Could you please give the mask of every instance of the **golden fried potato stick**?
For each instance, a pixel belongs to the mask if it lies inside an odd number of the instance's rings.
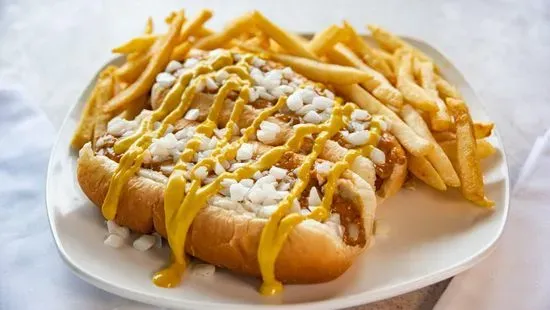
[[[71,141],[71,146],[77,150],[92,139],[95,123],[96,116],[102,112],[98,105],[98,101],[99,93],[103,91],[104,81],[111,78],[112,74],[116,70],[116,66],[108,66],[99,73],[96,83],[84,106],[79,122]]]
[[[259,49],[265,50],[269,50],[270,46],[270,42],[269,39],[265,40],[266,39],[259,36],[255,36],[245,41],[244,44],[254,46],[258,48]]]
[[[113,91],[114,95],[115,95],[121,92],[129,86],[129,83],[126,82],[120,79],[120,77],[115,74],[113,74]]]
[[[397,50],[401,48],[409,50],[417,57],[424,61],[434,62],[431,58],[418,49],[409,44],[397,36],[393,34],[388,31],[383,29],[376,25],[370,25],[367,26],[371,33],[373,37],[382,48],[388,52],[393,53]]]
[[[207,22],[213,15],[212,10],[203,9],[195,18],[184,23],[182,27],[179,35],[178,42],[183,42],[187,40],[191,35],[197,32],[202,28],[203,24]]]
[[[173,12],[170,12],[168,16],[165,19],[165,23],[171,25],[173,21],[176,16],[177,16],[177,12],[175,11],[171,11]]]
[[[422,61],[417,58],[414,61],[416,67],[418,67],[420,85],[432,98],[438,107],[438,111],[429,113],[430,126],[433,131],[447,131],[451,127],[452,121],[447,109],[446,105],[440,97],[439,97],[434,78],[435,74],[433,64],[434,63]]]
[[[328,84],[348,85],[358,83],[370,79],[370,75],[366,72],[349,67],[324,63],[314,60],[290,55],[280,54],[269,54],[269,57],[290,67],[299,73],[315,81]]]
[[[477,140],[478,139],[479,139],[487,137],[491,135],[494,127],[494,123],[490,122],[474,122],[473,127],[474,125],[474,134]]]
[[[254,12],[248,12],[240,17],[233,21],[228,25],[221,31],[208,36],[201,39],[196,43],[195,48],[206,50],[209,50],[221,47],[232,39],[236,37],[241,33],[245,32],[250,28],[254,26],[255,19],[254,18]]]
[[[406,124],[401,119],[398,115],[380,102],[359,85],[347,85],[345,86],[336,86],[337,91],[348,99],[367,111],[372,114],[380,114],[388,117],[391,121],[390,131],[399,141],[408,152],[420,157],[429,153],[434,147],[433,143],[421,137],[412,129]]]
[[[269,50],[270,46],[271,48],[271,43],[272,41],[270,37],[266,34],[263,32],[259,31],[256,37],[259,41],[260,45],[261,46],[265,49]]]
[[[456,131],[457,159],[457,168],[461,182],[461,189],[463,196],[467,199],[480,206],[489,207],[493,206],[494,202],[485,197],[483,180],[483,176],[481,170],[479,160],[476,155],[476,142],[474,134],[473,124],[467,106],[463,101],[458,99],[448,98],[446,102],[455,120]]]
[[[114,115],[110,112],[105,112],[104,107],[114,95],[114,86],[115,82],[114,75],[110,74],[109,76],[105,78],[100,81],[100,88],[97,95],[96,102],[97,108],[97,112],[95,116],[95,121],[92,144],[95,144],[98,138],[105,134],[107,130],[107,125],[109,121]]]
[[[138,52],[142,52],[148,50],[153,44],[157,40],[158,36],[154,35],[145,35],[136,37],[124,43],[119,46],[112,49],[112,53],[127,54]]]
[[[436,87],[439,93],[439,94],[442,99],[452,98],[457,99],[461,99],[462,97],[458,90],[447,81],[439,75],[435,75],[435,79]]]
[[[391,69],[393,73],[395,71],[393,67],[393,55],[381,49],[371,47],[371,49],[379,58],[384,60]]]
[[[286,53],[285,51],[277,42],[270,38],[270,46],[269,51],[273,52],[274,53],[280,53],[284,54]]]
[[[209,36],[215,33],[213,30],[203,26],[203,27],[200,28],[192,35],[196,38],[201,38]]]
[[[331,25],[322,31],[316,33],[310,42],[308,43],[307,48],[314,54],[319,56],[323,55],[326,51],[337,43],[347,40],[348,32],[341,28],[335,25]]]
[[[170,59],[174,60],[183,61],[186,57],[188,53],[194,45],[189,41],[185,41],[175,47],[171,55]]]
[[[133,120],[136,116],[140,114],[147,104],[149,97],[146,95],[137,99],[131,104],[128,107],[122,114],[122,118],[129,120]]]
[[[317,59],[317,56],[306,48],[303,40],[299,38],[295,35],[287,32],[272,22],[259,12],[254,10],[253,16],[256,26],[257,27],[275,41],[290,54],[306,58],[313,59]]]
[[[484,159],[489,157],[495,154],[496,150],[494,146],[487,141],[483,139],[477,139],[476,142],[476,156],[480,159]]]
[[[447,188],[443,180],[436,170],[432,165],[426,158],[422,157],[418,157],[410,154],[408,157],[408,168],[411,173],[416,177],[425,183],[434,188],[441,191],[445,191]]]
[[[496,153],[496,148],[487,141],[483,139],[476,139],[476,157],[481,160],[489,157]],[[447,141],[440,142],[440,146],[445,152],[455,167],[457,165],[457,147],[456,140],[449,140]]]
[[[460,187],[460,180],[451,162],[441,147],[437,143],[430,131],[430,130],[422,117],[414,108],[409,105],[404,105],[400,113],[401,118],[420,136],[433,143],[434,147],[431,151],[427,153],[425,157],[432,165],[446,185],[452,187]]]
[[[130,83],[134,82],[138,79],[140,75],[145,69],[151,57],[151,54],[140,54],[134,58],[129,60],[123,65],[116,70],[116,74],[120,79]]]
[[[341,65],[353,67],[357,68],[369,74],[371,77],[360,84],[369,91],[384,104],[390,105],[398,109],[402,106],[403,102],[402,94],[395,88],[391,84],[385,77],[365,64],[349,49],[341,43],[338,43],[332,48],[328,50],[327,55],[331,62]]]
[[[382,74],[385,78],[393,84],[397,83],[396,82],[396,77],[394,72],[388,64],[385,59],[381,58],[365,41],[347,21],[344,21],[344,28],[348,31],[349,35],[349,39],[346,43],[356,54],[360,55],[363,60],[371,67],[375,70]]]
[[[423,89],[414,82],[414,78],[412,72],[412,54],[405,50],[399,50],[397,53],[397,87],[402,93],[404,98],[416,108],[424,111],[433,112],[438,111],[438,107],[430,95],[426,93]]]
[[[445,132],[432,132],[432,135],[437,142],[442,142],[456,139],[456,136],[454,132],[451,132],[447,131]]]
[[[161,39],[162,43],[158,50],[152,56],[150,61],[144,71],[134,83],[122,92],[110,100],[105,106],[105,110],[109,112],[125,109],[127,105],[149,91],[155,81],[156,75],[164,69],[168,63],[173,50],[176,45],[179,34],[184,18],[182,10],[174,19],[166,36]]]
[[[152,17],[148,17],[144,31],[144,34],[152,34],[154,30],[154,23]]]
[[[139,59],[140,55],[143,55],[143,53],[135,52],[136,53],[132,53],[125,55],[126,59],[126,62],[129,62],[134,61],[138,59]]]
[[[86,143],[92,139],[93,133],[94,125],[95,127],[94,115],[96,108],[96,99],[99,86],[97,82],[93,90],[84,106],[77,128],[72,138],[71,143],[71,147],[76,150],[79,150]]]

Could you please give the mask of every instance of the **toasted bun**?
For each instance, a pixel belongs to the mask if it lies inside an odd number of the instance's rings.
[[[352,263],[353,259],[369,246],[374,219],[376,200],[372,187],[360,177],[348,170],[337,183],[339,195],[348,200],[353,201],[353,206],[358,208],[363,222],[367,243],[363,246],[348,246],[327,225],[311,220],[305,221],[296,226],[287,239],[276,261],[275,270],[276,278],[286,283],[313,283],[329,281],[341,275]],[[189,231],[185,250],[189,254],[212,264],[230,269],[236,272],[260,277],[257,255],[260,236],[266,220],[249,216],[232,211],[212,206],[205,206],[198,214]],[[125,184],[122,190],[115,222],[139,233],[151,233],[155,231],[166,237],[166,228],[164,215],[163,196],[165,184],[155,180],[135,175]],[[78,161],[77,174],[78,180],[83,191],[97,206],[101,206],[107,193],[111,178],[118,164],[105,156],[95,155],[89,143],[81,149]]]
[[[396,194],[401,188],[407,177],[408,172],[407,165],[408,165],[406,156],[405,151],[401,145],[396,142],[394,146],[395,147],[393,151],[397,153],[398,157],[403,158],[403,163],[395,163],[392,172],[388,178],[384,180],[381,187],[376,192],[379,204],[383,202],[385,199],[390,197]]]

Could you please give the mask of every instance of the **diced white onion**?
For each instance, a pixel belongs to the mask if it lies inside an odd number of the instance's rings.
[[[380,165],[384,164],[386,160],[385,157],[385,153],[379,149],[377,148],[373,148],[369,156],[373,162],[374,163],[378,165]]]
[[[165,72],[172,73],[182,68],[182,64],[179,62],[175,60],[171,60],[168,64],[165,70]]]
[[[124,243],[124,239],[119,236],[115,234],[111,234],[107,236],[108,237],[104,240],[104,244],[113,248],[117,248],[121,247]]]
[[[320,205],[322,201],[316,188],[314,187],[312,187],[308,196],[308,202],[309,206],[316,206]]]
[[[130,231],[128,227],[120,226],[113,221],[114,220],[108,220],[107,223],[108,232],[111,234],[115,234],[123,239],[127,239],[130,235]]]
[[[236,159],[239,161],[246,161],[252,159],[254,152],[254,145],[249,143],[243,143],[237,152]]]
[[[155,236],[151,235],[144,234],[139,237],[133,242],[133,246],[136,250],[141,251],[146,251],[148,250],[155,245],[156,240]]]
[[[189,110],[188,110],[184,117],[187,121],[188,120],[194,121],[198,119],[200,113],[199,109],[191,109]]]

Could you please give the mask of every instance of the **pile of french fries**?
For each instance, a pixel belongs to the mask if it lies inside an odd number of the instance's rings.
[[[491,207],[494,203],[485,196],[480,161],[496,152],[494,147],[484,139],[492,134],[493,123],[472,122],[468,108],[457,89],[448,82],[432,59],[399,37],[377,26],[369,25],[369,29],[378,46],[370,46],[348,22],[330,26],[316,34],[309,40],[280,28],[258,11],[249,12],[232,21],[221,31],[215,32],[203,26],[213,15],[210,10],[204,10],[188,21],[183,10],[170,13],[165,20],[169,27],[166,33],[154,34],[153,22],[149,17],[143,34],[113,49],[114,53],[123,54],[127,61],[119,67],[110,66],[102,72],[83,112],[83,116],[71,144],[76,149],[104,134],[107,122],[114,116],[121,114],[129,120],[150,104],[149,95],[157,74],[161,72],[171,60],[183,61],[192,49],[211,50],[219,48],[235,49],[256,53],[284,64],[310,79],[324,84],[371,113],[383,115],[392,121],[392,132],[407,151],[409,170],[411,174],[437,190],[444,191],[451,187],[459,188],[466,199],[480,206]]]

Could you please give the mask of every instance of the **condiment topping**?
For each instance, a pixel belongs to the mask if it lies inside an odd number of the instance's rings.
[[[283,287],[275,277],[274,264],[287,237],[294,227],[305,220],[311,219],[339,226],[340,218],[331,217],[331,205],[336,202],[344,216],[343,220],[350,224],[343,238],[349,244],[364,244],[364,234],[356,231],[362,227],[344,206],[352,206],[334,198],[338,180],[358,156],[368,156],[376,163],[384,164],[384,153],[375,147],[388,125],[384,120],[376,118],[348,103],[344,105],[329,91],[322,96],[315,92],[313,87],[303,84],[299,77],[293,79],[293,71],[287,68],[262,72],[268,66],[265,60],[253,55],[244,55],[216,49],[200,59],[190,58],[183,65],[170,62],[165,73],[158,75],[156,87],[170,88],[160,105],[154,112],[139,116],[142,122],[114,120],[109,123],[108,133],[121,137],[114,143],[112,158],[118,158],[119,164],[112,177],[102,210],[105,219],[115,219],[120,192],[124,184],[144,166],[156,167],[169,176],[164,197],[165,220],[169,244],[172,250],[172,262],[169,267],[156,273],[152,281],[160,287],[174,287],[179,283],[186,266],[184,247],[188,231],[197,213],[208,203],[228,206],[246,199],[263,205],[256,215],[267,219],[260,240],[258,251],[259,266],[264,282],[260,290],[265,295],[276,294]],[[275,146],[256,157],[254,144],[250,143],[254,137],[265,143],[275,140],[281,129],[280,125],[268,119],[282,113],[287,115],[298,114],[300,122],[294,125],[292,135],[281,145]],[[341,161],[331,164],[316,163],[327,141],[338,135],[343,136],[353,146]],[[183,118],[189,121],[199,121],[200,111],[191,107],[195,95],[204,91],[215,94],[212,104],[205,119],[196,126],[184,128],[173,133],[177,121]],[[275,166],[289,152],[297,152],[306,138],[312,139],[311,150],[294,171],[295,183],[284,181],[291,172],[282,164]],[[246,128],[241,129],[241,137],[235,140],[232,136],[239,131],[238,124],[246,105],[257,100],[269,102]],[[317,188],[309,186],[311,173],[314,168],[325,177],[322,199]],[[218,129],[218,119],[227,100],[234,100],[230,116],[223,129]],[[308,198],[309,209],[300,210],[299,200],[305,190]],[[106,138],[101,144],[113,144]],[[177,79],[168,73],[177,72]],[[228,198],[218,195],[224,191]],[[269,169],[269,175],[261,174]]]

